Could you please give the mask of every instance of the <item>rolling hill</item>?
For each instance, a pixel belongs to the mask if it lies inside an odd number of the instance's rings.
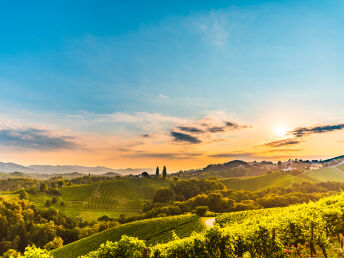
[[[339,165],[338,167],[330,167],[318,169],[316,170],[307,171],[303,174],[319,182],[329,181],[333,181],[344,182],[344,172],[342,169],[344,168],[343,165]]]
[[[290,174],[282,172],[276,172],[261,176],[244,178],[230,178],[222,179],[221,181],[227,188],[237,190],[246,190],[253,191],[265,188],[272,187],[278,187],[276,186],[282,187],[287,186],[293,183],[310,182],[317,182],[313,179],[302,175],[298,176],[294,176]]]
[[[78,216],[86,220],[93,220],[103,215],[115,218],[120,216],[120,214],[133,215],[139,213],[146,201],[151,201],[154,197],[156,190],[162,188],[167,188],[171,182],[161,179],[134,179],[124,178],[122,179],[117,179],[90,184],[86,184],[78,186],[70,186],[60,189],[61,195],[59,200],[64,202],[65,206],[61,207],[58,203],[51,206],[59,210],[60,210],[69,216]],[[29,200],[33,202],[38,208],[43,208],[45,201],[52,198],[52,196],[45,193],[37,193],[39,194],[29,196]]]
[[[83,239],[77,241],[52,251],[53,257],[60,258],[69,257],[71,258],[80,256],[97,249],[101,244],[107,241],[119,241],[122,235],[133,236],[146,241],[150,245],[167,242],[172,240],[172,230],[181,238],[190,236],[192,232],[201,232],[204,228],[204,224],[198,216],[194,215],[181,215],[171,217],[150,219],[128,223],[104,231]]]

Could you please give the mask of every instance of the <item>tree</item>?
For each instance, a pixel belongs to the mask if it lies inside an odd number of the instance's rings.
[[[168,203],[170,201],[174,201],[175,199],[175,193],[170,189],[158,189],[154,197],[154,202],[163,203]]]
[[[65,187],[65,181],[63,179],[58,181],[58,185],[61,189],[64,185]]]
[[[159,167],[157,165],[156,172],[156,178],[159,178]]]
[[[27,199],[28,197],[28,193],[26,191],[22,191],[21,193],[20,191],[19,198],[19,199],[24,200],[22,199]]]
[[[48,190],[48,185],[46,184],[41,184],[40,187],[40,191],[43,192],[47,192]]]
[[[61,237],[55,237],[52,241],[48,242],[44,247],[46,250],[50,250],[58,248],[63,246],[63,241]]]
[[[206,206],[197,206],[195,209],[196,216],[197,214],[200,218],[201,217],[205,216],[206,212],[210,209]]]
[[[52,204],[58,203],[56,202],[58,201],[56,197],[53,197],[51,201]]]
[[[50,207],[51,205],[51,201],[50,200],[46,200],[45,205],[45,207]]]
[[[166,179],[167,175],[166,165],[165,167],[164,165],[162,173],[163,175],[163,179]]]
[[[149,176],[148,172],[145,171],[141,173],[142,177],[145,178],[149,177]]]

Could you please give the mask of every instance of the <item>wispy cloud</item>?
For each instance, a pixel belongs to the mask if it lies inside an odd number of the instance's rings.
[[[77,147],[78,145],[72,141],[76,138],[69,136],[53,136],[51,131],[41,129],[33,128],[15,128],[17,129],[9,128],[0,129],[0,144],[5,146],[18,147],[28,149],[42,150],[42,151],[62,149],[72,149]]]
[[[150,153],[146,152],[148,153],[135,153],[127,155],[126,156],[126,157],[131,158],[152,158],[171,159],[177,159],[175,160],[182,159],[191,159],[198,158],[203,155],[200,153]]]
[[[264,146],[272,147],[276,147],[291,146],[296,145],[300,143],[301,143],[301,141],[297,139],[291,138],[287,138],[289,139],[285,139],[273,141],[268,143],[264,144]]]
[[[256,154],[256,153],[245,152],[239,153],[233,152],[235,153],[220,153],[216,154],[208,155],[208,157],[215,158],[242,158],[257,157]]]
[[[210,115],[198,120],[193,121],[189,121],[180,125],[176,126],[172,131],[171,129],[171,135],[174,139],[174,141],[194,144],[204,142],[205,140],[212,142],[220,140],[213,137],[218,134],[223,134],[237,130],[250,127],[246,125],[241,125],[237,123],[232,121],[228,121],[222,117],[218,115]]]
[[[307,137],[314,134],[320,134],[332,132],[342,130],[344,129],[344,124],[333,124],[331,125],[321,125],[306,127],[299,127],[292,130],[287,133],[290,137],[290,138],[278,140],[266,143],[262,146],[272,147],[275,148],[291,146],[294,146],[304,142]]]
[[[231,25],[229,21],[228,13],[214,12],[214,11],[204,16],[200,16],[193,19],[191,23],[199,34],[202,40],[207,43],[214,46],[221,47],[225,46],[228,40],[230,33],[231,29]]]
[[[344,129],[344,123],[340,124],[328,125],[322,125],[310,127],[300,127],[293,130],[288,133],[298,138],[299,138],[307,136],[314,134],[318,134],[331,132],[340,130]]]
[[[202,142],[197,138],[189,134],[182,133],[173,131],[172,130],[171,135],[174,139],[174,141],[178,142],[194,144],[198,144]]]
[[[170,97],[166,95],[160,94],[159,97],[163,99],[169,99]]]
[[[203,133],[205,132],[201,129],[194,127],[182,126],[178,126],[177,128],[182,131],[188,132],[191,133]]]

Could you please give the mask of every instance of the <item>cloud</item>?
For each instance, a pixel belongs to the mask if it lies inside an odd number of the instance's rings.
[[[53,136],[49,131],[41,129],[33,128],[24,128],[20,129],[6,128],[4,129],[0,129],[0,144],[5,146],[18,147],[27,149],[48,150],[67,149],[71,149],[77,147],[78,145],[72,141],[76,138],[68,136]]]
[[[203,154],[199,153],[136,153],[132,154],[126,155],[126,157],[131,158],[153,158],[172,159],[191,159],[200,157]]]
[[[193,25],[203,41],[211,45],[218,47],[222,47],[226,45],[228,40],[232,25],[229,21],[228,13],[218,12],[211,11],[209,14],[197,17],[197,19],[195,19],[190,23]]]
[[[236,129],[240,127],[237,123],[233,122],[226,121],[228,122],[225,123],[226,127],[235,128]],[[246,128],[248,126],[241,126],[242,128]]]
[[[311,135],[312,134],[317,134],[326,133],[334,131],[336,131],[344,129],[344,124],[337,124],[333,125],[325,125],[309,127],[300,127],[293,130],[288,133],[298,138],[299,138]]]
[[[78,122],[78,126],[82,126],[86,128],[94,128],[98,131],[108,129],[113,130],[113,128],[123,128],[131,130],[143,130],[151,132],[159,132],[163,130],[167,130],[173,127],[177,124],[185,123],[188,120],[178,117],[170,116],[159,113],[139,112],[117,112],[106,114],[97,114],[95,113],[82,111],[67,117],[74,122]]]
[[[179,142],[189,143],[194,144],[198,144],[202,142],[197,138],[188,134],[173,131],[172,130],[171,135],[174,139],[174,141]]]
[[[288,135],[293,136],[290,138],[274,141],[264,144],[263,146],[273,147],[276,148],[286,146],[293,146],[299,144],[303,142],[305,138],[313,134],[318,134],[327,133],[344,129],[344,124],[337,124],[333,125],[322,125],[307,127],[299,127],[292,130],[288,132]]]
[[[300,143],[301,143],[301,141],[297,139],[291,138],[287,138],[289,139],[285,139],[273,141],[268,143],[264,144],[264,146],[273,147],[274,147],[291,146],[296,145]]]
[[[280,148],[278,149],[273,149],[266,151],[262,152],[262,153],[266,153],[281,152],[296,152],[300,151],[300,149],[292,148]]]
[[[225,127],[210,127],[209,129],[208,127],[208,132],[215,133],[224,132],[225,131]]]
[[[174,141],[180,141],[193,144],[202,142],[206,141],[210,142],[219,141],[218,137],[213,134],[224,134],[232,131],[250,127],[245,125],[239,125],[238,123],[229,121],[225,118],[225,113],[219,112],[214,114],[206,116],[200,119],[191,121],[187,121],[183,123],[178,124],[174,129],[172,129],[170,134],[174,139]]]
[[[216,154],[208,155],[208,157],[215,158],[237,158],[242,157],[240,158],[245,157],[256,157],[255,154],[256,153],[252,153],[246,152],[248,153],[220,153]]]
[[[170,97],[166,95],[160,94],[159,97],[163,99],[169,99]]]
[[[179,126],[177,128],[182,131],[183,131],[191,133],[203,133],[205,132],[201,129],[195,127]]]

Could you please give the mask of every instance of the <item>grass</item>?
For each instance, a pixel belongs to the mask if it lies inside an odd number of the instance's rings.
[[[150,202],[154,197],[156,190],[162,188],[166,188],[169,186],[170,182],[166,180],[144,179],[114,179],[116,180],[105,181],[97,183],[77,186],[70,186],[59,189],[62,195],[57,197],[59,199],[58,203],[50,205],[53,207],[61,211],[70,217],[80,217],[84,220],[91,221],[96,219],[104,215],[114,218],[118,218],[121,214],[125,214],[127,216],[132,216],[140,213],[145,202]],[[29,194],[29,199],[33,204],[39,208],[44,208],[46,200],[51,200],[53,196],[45,193],[38,193],[34,195]],[[17,197],[19,194],[5,194],[9,197]],[[60,206],[60,201],[64,201],[65,206]]]
[[[145,201],[151,201],[153,198],[157,189],[169,187],[169,181],[164,180],[144,179],[119,179],[117,180],[107,181],[98,183],[72,187],[66,187],[60,190],[61,191],[63,200],[67,201],[82,202],[85,209],[141,209]]]
[[[344,182],[344,171],[340,171],[342,170],[339,168],[334,167],[330,167],[328,168],[323,168],[316,170],[309,171],[305,173],[305,175],[317,181],[322,182],[331,181]]]
[[[200,218],[195,215],[180,215],[171,217],[150,219],[125,224],[112,228],[91,236],[77,241],[52,251],[53,256],[57,258],[68,257],[77,257],[99,248],[100,244],[109,241],[119,241],[122,235],[126,235],[136,237],[143,240],[146,240],[147,244],[152,245],[159,243],[164,243],[172,240],[172,230],[181,238],[190,236],[193,231],[199,232],[204,229],[204,225]]]
[[[227,188],[237,190],[244,190],[253,191],[270,187],[283,187],[294,183],[309,182],[314,182],[316,181],[304,175],[295,176],[282,172],[276,172],[261,176],[245,178],[232,178],[222,179],[221,181]]]
[[[338,166],[337,167],[343,171],[344,171],[344,163]]]

